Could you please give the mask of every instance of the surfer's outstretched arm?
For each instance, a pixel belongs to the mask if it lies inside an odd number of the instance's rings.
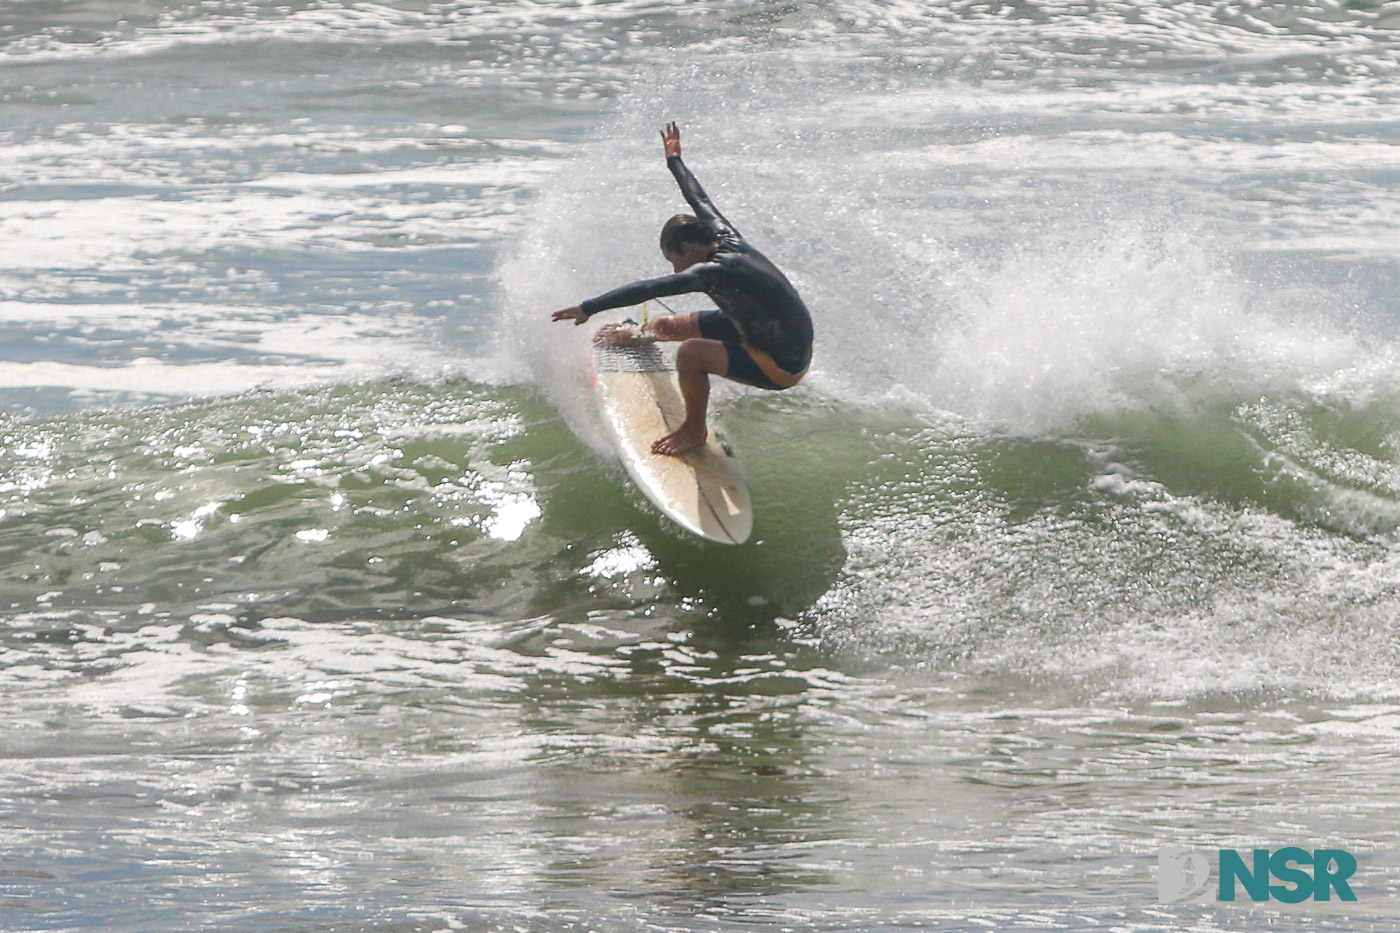
[[[691,270],[661,277],[633,282],[576,305],[554,312],[552,320],[559,321],[571,320],[580,325],[594,314],[606,310],[640,304],[650,299],[700,291],[705,287],[703,281],[692,266]]]
[[[637,281],[612,290],[600,296],[583,301],[579,305],[555,313],[555,320],[574,320],[578,324],[600,311],[640,304],[650,299],[700,291],[704,289],[704,282],[692,266],[691,270],[651,279]],[[573,314],[575,308],[582,316]]]
[[[697,216],[713,225],[717,232],[726,232],[738,236],[738,232],[716,209],[701,185],[681,159],[680,136],[677,124],[671,120],[661,134],[665,148],[667,165],[677,182],[685,199]]]

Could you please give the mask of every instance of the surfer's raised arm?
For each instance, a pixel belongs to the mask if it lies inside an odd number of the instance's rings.
[[[738,237],[738,231],[716,209],[701,185],[682,160],[679,129],[675,121],[670,121],[661,132],[668,166],[678,184],[685,199],[697,216],[713,226],[717,235],[731,234]]]

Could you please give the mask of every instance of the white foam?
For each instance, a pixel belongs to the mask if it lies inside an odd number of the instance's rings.
[[[145,358],[117,367],[88,366],[50,362],[20,363],[0,363],[0,386],[29,388],[42,387],[64,388],[92,392],[119,392],[145,396],[174,397],[228,394],[260,388],[286,388],[314,383],[344,381],[370,373],[366,368],[349,365],[310,365],[291,368],[284,366],[262,366],[227,362],[187,365],[168,363]]]

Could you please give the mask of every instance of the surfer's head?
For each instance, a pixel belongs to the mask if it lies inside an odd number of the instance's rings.
[[[663,227],[660,236],[660,245],[663,255],[672,265],[675,271],[679,272],[699,262],[705,261],[718,242],[713,228],[706,222],[692,215],[678,214],[669,219]]]

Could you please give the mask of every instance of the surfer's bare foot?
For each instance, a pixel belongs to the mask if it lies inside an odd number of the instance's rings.
[[[677,429],[654,442],[651,449],[653,453],[663,455],[678,456],[703,444],[707,435],[706,427],[702,424],[696,427],[683,422]]]
[[[637,346],[643,342],[640,338],[638,330],[634,325],[619,323],[602,326],[595,334],[593,340],[595,344],[618,346]]]

